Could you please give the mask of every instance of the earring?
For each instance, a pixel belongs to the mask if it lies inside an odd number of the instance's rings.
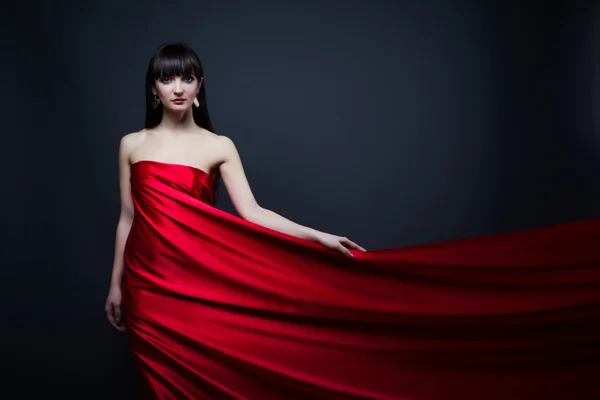
[[[152,109],[157,109],[160,103],[160,99],[155,94],[153,99],[152,100]]]
[[[200,105],[198,100],[196,96],[193,101],[193,104],[198,108]]]

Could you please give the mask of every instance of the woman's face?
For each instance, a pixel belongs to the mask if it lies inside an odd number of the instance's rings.
[[[200,89],[203,77],[199,79],[192,75],[185,75],[181,76],[167,76],[160,78],[155,81],[155,87],[152,92],[158,96],[164,108],[179,112],[189,109],[192,105],[194,100]]]

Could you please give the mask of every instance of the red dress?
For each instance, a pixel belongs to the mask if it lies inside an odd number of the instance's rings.
[[[215,184],[204,171],[189,166],[142,160],[131,166],[131,186],[136,215],[125,248],[123,303],[130,342],[148,399],[239,399],[258,400],[283,399],[511,400],[524,399],[600,400],[600,219],[469,239],[364,252],[354,251],[355,261],[315,243],[276,232],[213,207]]]

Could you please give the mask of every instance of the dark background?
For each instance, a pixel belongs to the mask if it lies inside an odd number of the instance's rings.
[[[20,392],[6,398],[26,398],[135,399],[136,376],[125,338],[107,324],[103,309],[112,267],[115,231],[119,212],[117,153],[120,136],[143,128],[145,68],[154,50],[162,42],[183,41],[191,45],[203,60],[209,108],[216,132],[232,137],[239,150],[258,203],[300,223],[332,233],[346,235],[370,250],[495,233],[600,217],[599,56],[600,36],[596,30],[600,8],[590,1],[373,1],[369,2],[277,1],[150,1],[131,3],[112,0],[99,2],[21,2],[4,8],[1,25],[3,82],[2,95],[3,126],[1,168],[3,181],[2,288],[2,380]],[[217,206],[233,211],[223,186]]]

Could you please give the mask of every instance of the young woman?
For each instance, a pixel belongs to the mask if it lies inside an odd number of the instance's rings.
[[[215,184],[218,179],[222,179],[237,213],[244,219],[280,232],[315,242],[352,258],[351,249],[365,251],[365,249],[345,237],[325,233],[293,222],[258,204],[251,190],[235,145],[229,137],[214,133],[207,106],[202,64],[193,50],[185,44],[168,44],[160,47],[150,61],[147,73],[147,104],[145,129],[126,135],[121,139],[119,153],[119,177],[122,207],[117,232],[115,258],[111,286],[107,308],[109,320],[119,330],[123,329],[120,315],[112,316],[112,312],[118,309],[123,268],[122,258],[126,240],[132,225],[134,212],[130,188],[130,166],[140,163],[162,163],[189,166],[206,173]]]
[[[420,399],[456,399],[557,398],[556,393],[567,393],[565,398],[600,398],[595,379],[600,375],[600,324],[591,322],[600,315],[600,277],[596,245],[600,230],[598,222],[444,243],[367,252],[348,238],[318,231],[293,222],[258,205],[249,186],[236,147],[230,138],[214,133],[207,110],[204,75],[198,56],[185,44],[161,45],[149,63],[146,82],[146,129],[122,137],[119,150],[119,174],[122,206],[116,236],[114,265],[105,310],[109,321],[118,331],[127,331],[147,399]],[[213,207],[219,178],[221,178],[241,219]],[[586,352],[578,350],[583,342]]]

